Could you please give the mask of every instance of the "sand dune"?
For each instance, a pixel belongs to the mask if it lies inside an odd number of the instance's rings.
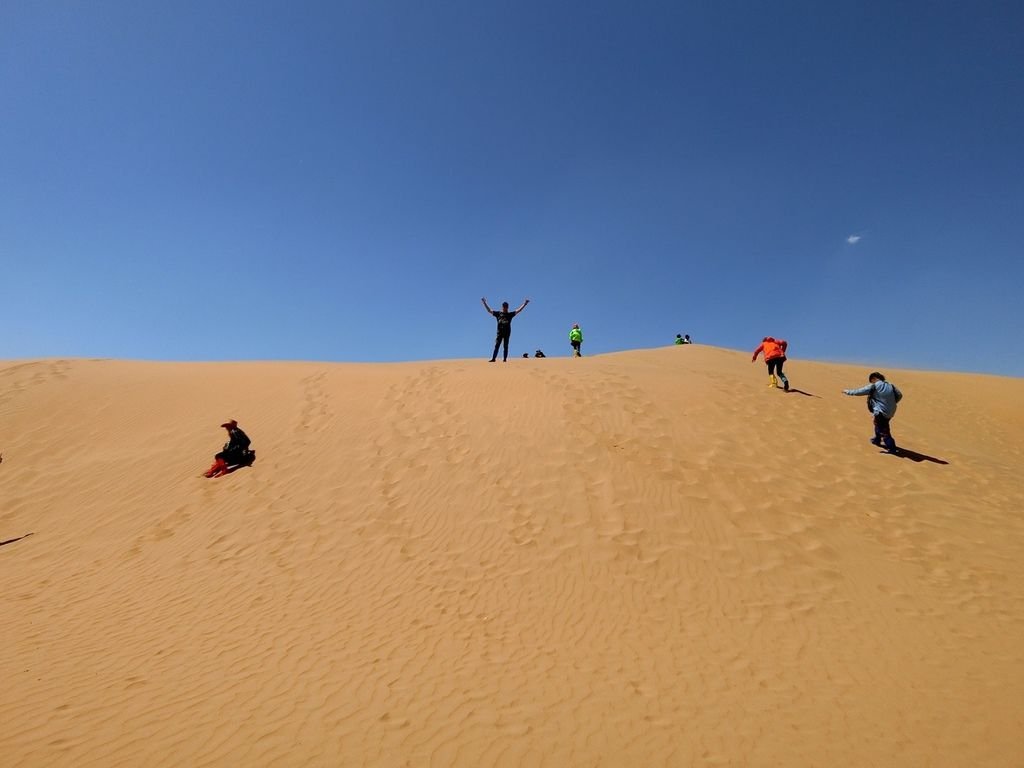
[[[176,364],[79,360],[0,363],[0,537],[0,546],[2,766],[702,766],[1021,766],[1024,754],[1024,381],[975,375],[886,371],[906,394],[893,433],[916,458],[888,457],[869,445],[870,419],[863,402],[839,391],[865,382],[866,368],[791,361],[788,372],[798,393],[768,389],[763,365],[738,352],[698,346],[569,359],[394,364]],[[250,435],[259,457],[255,466],[213,481],[199,477],[224,438],[217,424],[233,416]]]

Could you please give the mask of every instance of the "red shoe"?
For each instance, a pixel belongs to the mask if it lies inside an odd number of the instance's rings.
[[[222,459],[217,459],[205,475],[208,478],[212,478],[217,477],[224,473],[227,469],[227,463]]]

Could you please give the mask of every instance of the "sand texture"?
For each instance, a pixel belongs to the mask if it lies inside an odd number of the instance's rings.
[[[867,367],[790,361],[786,369],[798,393],[768,389],[764,365],[744,353],[694,345],[573,359],[370,364],[260,363],[191,364],[76,360],[0,362],[1,766],[30,766],[1022,766],[1024,760],[1024,380],[883,369],[906,395],[892,429],[912,458],[885,455],[867,443],[872,427],[864,398],[843,397],[840,389],[865,384]],[[200,477],[225,438],[218,423],[236,417],[259,453],[255,466],[212,481]]]

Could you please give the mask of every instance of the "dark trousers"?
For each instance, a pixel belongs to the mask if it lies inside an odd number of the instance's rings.
[[[504,333],[499,332],[497,335],[491,360],[496,359],[500,345],[504,344],[503,355],[503,360],[507,361],[509,340],[510,340],[510,332]]]
[[[242,464],[246,458],[246,450],[239,448],[235,449],[221,451],[215,455],[215,459],[222,459],[229,465]]]
[[[768,374],[771,376],[777,373],[784,383],[788,381],[783,371],[783,365],[786,360],[786,357],[778,357],[767,361]]]
[[[882,444],[889,450],[894,450],[896,445],[890,429],[890,418],[884,416],[876,413],[873,417],[875,435],[873,443]]]
[[[577,354],[577,355],[581,356],[581,341],[571,341],[571,345]]]

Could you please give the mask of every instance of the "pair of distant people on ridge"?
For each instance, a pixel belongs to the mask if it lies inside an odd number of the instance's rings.
[[[693,344],[688,334],[684,336],[679,334],[677,334],[673,344],[678,345]]]

